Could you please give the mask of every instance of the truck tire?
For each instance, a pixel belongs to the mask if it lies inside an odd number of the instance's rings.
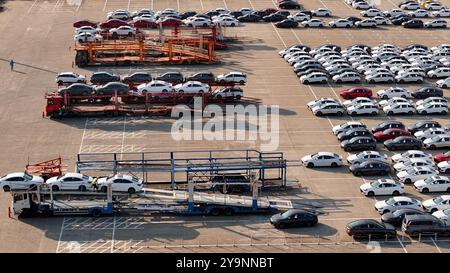
[[[210,213],[211,213],[212,216],[219,216],[220,214],[220,210],[217,208],[213,208]]]
[[[102,214],[100,209],[96,208],[97,209],[93,209],[92,212],[92,216],[97,218],[98,217],[102,216],[100,215]]]
[[[224,209],[224,213],[226,216],[230,216],[234,214],[234,210],[231,208],[228,207]]]

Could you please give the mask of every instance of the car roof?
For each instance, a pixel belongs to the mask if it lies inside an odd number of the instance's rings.
[[[417,214],[413,215],[405,215],[405,221],[412,220],[439,220],[439,219],[432,215],[428,214]]]
[[[354,226],[364,224],[375,223],[380,224],[379,222],[373,219],[360,219],[358,220],[353,221],[349,223],[348,222],[348,226]]]
[[[320,157],[322,155],[333,156],[337,156],[337,154],[330,152],[319,152],[317,153]]]
[[[66,173],[64,176],[76,177],[81,178],[83,177],[83,174],[79,173]]]
[[[13,177],[20,176],[24,176],[25,173],[23,172],[16,172],[8,174],[7,173],[6,177]]]
[[[401,196],[397,196],[395,197],[391,197],[396,201],[411,201],[416,199],[409,198],[411,197]]]

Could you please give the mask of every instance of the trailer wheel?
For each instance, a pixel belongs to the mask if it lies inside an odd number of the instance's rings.
[[[93,217],[100,217],[101,215],[101,210],[99,209],[93,209],[92,214]]]
[[[4,193],[5,192],[9,192],[10,190],[10,186],[7,185],[3,186]]]
[[[211,215],[215,216],[219,216],[220,214],[220,210],[217,208],[213,208],[210,213],[211,213]]]
[[[234,214],[234,210],[231,208],[225,208],[224,213],[226,216],[230,216]]]

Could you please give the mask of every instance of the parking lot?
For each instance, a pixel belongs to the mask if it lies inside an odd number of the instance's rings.
[[[317,227],[276,230],[269,224],[268,215],[251,215],[224,217],[187,217],[150,215],[133,217],[89,218],[65,217],[46,219],[42,218],[22,220],[9,219],[6,209],[11,201],[10,194],[0,192],[0,206],[5,210],[0,215],[0,251],[7,252],[287,252],[450,252],[450,240],[443,238],[422,238],[414,241],[400,233],[397,238],[373,242],[355,241],[345,233],[345,225],[350,221],[362,218],[381,218],[372,206],[384,197],[369,198],[361,195],[358,187],[363,183],[380,177],[354,177],[346,166],[336,169],[309,169],[295,164],[302,156],[320,151],[336,152],[345,158],[349,155],[341,149],[330,127],[352,119],[364,122],[369,128],[388,119],[400,120],[408,126],[420,120],[435,120],[444,125],[449,125],[449,116],[400,116],[388,117],[383,114],[372,117],[315,117],[306,106],[306,102],[323,97],[338,97],[338,91],[353,85],[302,85],[291,68],[276,52],[297,43],[315,47],[328,42],[344,47],[359,43],[376,46],[382,43],[390,43],[400,46],[416,43],[432,46],[450,42],[450,30],[405,29],[392,25],[375,29],[276,29],[272,23],[246,23],[242,26],[226,29],[225,35],[240,40],[230,51],[216,51],[222,63],[213,65],[125,67],[90,67],[83,69],[71,65],[74,59],[72,21],[86,18],[103,21],[106,12],[121,8],[132,10],[143,8],[205,11],[219,7],[234,9],[249,7],[256,9],[276,6],[272,0],[86,0],[74,1],[52,0],[8,1],[5,12],[0,13],[0,31],[2,38],[0,45],[0,91],[0,123],[3,132],[0,157],[0,172],[4,174],[22,170],[28,161],[35,162],[61,156],[69,171],[74,171],[75,155],[80,152],[131,152],[218,149],[259,149],[260,141],[228,141],[174,140],[170,134],[174,118],[125,117],[105,118],[98,117],[52,120],[41,117],[45,103],[44,93],[55,89],[55,75],[62,71],[73,71],[88,76],[94,71],[106,70],[123,75],[135,70],[146,70],[152,74],[172,70],[180,71],[186,74],[207,70],[218,74],[233,70],[247,73],[249,82],[243,87],[245,96],[265,105],[279,105],[280,112],[279,148],[292,163],[288,170],[289,190],[264,193],[293,201],[294,206],[316,209],[321,213]],[[348,6],[343,1],[322,0],[318,1],[300,1],[308,11],[322,6],[331,9],[336,17],[357,16],[359,11]],[[406,185],[407,196],[425,201],[436,194],[419,194],[411,185]],[[396,7],[396,1],[387,0],[376,6],[384,11]],[[385,88],[390,85],[363,84],[375,91]],[[16,61],[15,71],[9,71],[9,59]],[[378,149],[389,155],[395,154],[378,145]],[[420,85],[404,85],[409,90],[417,89]],[[443,4],[450,6],[450,0],[441,0]],[[448,88],[443,95],[449,99],[450,95]]]

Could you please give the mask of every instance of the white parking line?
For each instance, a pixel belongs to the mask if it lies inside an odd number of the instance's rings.
[[[123,132],[122,136],[121,151],[121,159],[122,159],[125,139],[126,129],[126,115],[123,120]]]
[[[224,6],[224,8],[228,9],[228,8],[227,4],[225,0],[223,0]]]
[[[38,0],[35,0],[28,10],[27,13],[29,14],[35,5],[37,4]]]
[[[154,0],[151,0],[151,7],[150,5],[151,8],[149,9],[153,10],[154,6]]]
[[[105,0],[104,7],[103,6],[103,11],[107,10],[106,9],[107,4],[108,0]]]
[[[179,13],[180,9],[180,0],[177,0],[177,10]]]
[[[130,8],[131,0],[128,0],[127,10],[131,9]]]
[[[202,12],[204,9],[203,1],[201,0],[200,1]],[[153,1],[154,0],[152,0],[152,1]]]
[[[443,253],[442,252],[438,246],[437,245],[434,239],[432,238],[430,238],[434,245],[437,249],[439,253]]]
[[[111,247],[110,252],[113,253],[114,251],[115,234],[116,224],[116,216],[114,216],[113,223],[114,223],[112,233]]]
[[[60,5],[60,0],[57,0],[57,2],[55,2],[55,4],[52,10],[52,13],[55,12],[56,7]]]
[[[255,8],[251,0],[248,0],[250,5],[252,9],[256,9]]]
[[[397,238],[398,242],[399,242],[403,249],[405,253],[409,253],[408,252],[405,247],[403,243],[399,238],[398,236]]]
[[[80,0],[80,4],[78,6],[76,10],[76,12],[78,12],[83,2],[83,0]]]
[[[276,28],[272,22],[271,24],[272,26],[278,36],[280,41],[281,41],[285,48],[287,47],[287,45],[281,36]]]
[[[56,253],[59,253],[60,249],[61,241],[64,229],[65,221],[66,218],[64,216],[61,224],[61,227],[59,236],[56,249]]]

